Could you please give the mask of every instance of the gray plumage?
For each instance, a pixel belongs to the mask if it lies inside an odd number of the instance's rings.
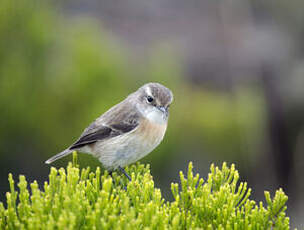
[[[166,127],[168,115],[168,108],[174,98],[171,91],[159,83],[147,83],[135,92],[131,94],[124,100],[110,109],[98,118],[86,128],[77,141],[68,148],[47,160],[46,163],[49,164],[67,155],[76,150],[92,154],[100,160],[104,167],[108,169],[115,169],[134,162],[154,149],[159,143],[163,137]],[[147,132],[140,126],[147,120],[158,126],[163,127],[159,139],[156,134],[150,142],[156,142],[146,148],[143,144],[146,140],[141,140],[141,136],[140,132]]]

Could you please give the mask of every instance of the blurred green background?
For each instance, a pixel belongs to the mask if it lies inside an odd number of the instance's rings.
[[[304,26],[303,1],[230,1],[143,1],[119,0],[114,2],[89,0],[66,1],[2,0],[0,4],[0,200],[4,201],[8,187],[7,176],[10,171],[16,176],[23,173],[30,180],[37,180],[40,184],[48,178],[49,166],[43,163],[46,159],[65,148],[78,138],[85,127],[102,113],[147,82],[161,82],[173,91],[175,100],[171,107],[169,125],[165,139],[159,147],[142,161],[151,164],[151,170],[157,186],[164,190],[164,196],[170,200],[170,181],[177,181],[179,170],[185,170],[188,162],[193,160],[195,170],[206,178],[210,163],[220,164],[224,161],[235,164],[240,171],[242,180],[247,180],[254,190],[253,198],[262,199],[264,190],[273,191],[281,186],[289,196],[289,211],[292,226],[303,226],[304,210],[303,187],[304,157]],[[93,168],[100,165],[97,160],[85,154],[80,154],[80,165]],[[72,156],[55,162],[56,167],[65,166]]]

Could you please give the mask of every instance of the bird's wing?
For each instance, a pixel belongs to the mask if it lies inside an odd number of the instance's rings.
[[[121,103],[115,106],[93,122],[88,128],[86,128],[78,140],[69,148],[70,150],[79,148],[89,144],[95,143],[97,141],[104,140],[118,136],[129,132],[135,129],[138,125],[140,116],[139,112],[135,109],[128,103]]]

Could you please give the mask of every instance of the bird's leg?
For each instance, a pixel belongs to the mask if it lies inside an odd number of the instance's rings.
[[[131,178],[122,167],[119,166],[118,169],[127,177],[130,182],[131,180]]]

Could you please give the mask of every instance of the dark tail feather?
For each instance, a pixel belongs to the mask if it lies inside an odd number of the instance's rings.
[[[50,164],[55,161],[63,157],[68,155],[73,152],[73,150],[67,149],[63,151],[50,158],[46,161],[45,162],[46,164]]]

